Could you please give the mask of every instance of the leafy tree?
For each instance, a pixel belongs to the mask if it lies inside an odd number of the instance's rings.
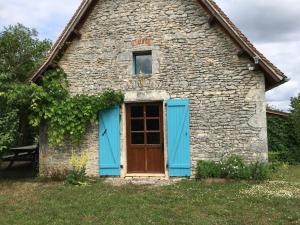
[[[3,151],[7,150],[7,147],[15,143],[16,142],[16,138],[18,134],[18,114],[16,110],[13,110],[9,111],[9,112],[1,107],[0,110],[0,156]]]
[[[292,106],[291,113],[291,118],[293,122],[296,136],[297,141],[299,145],[299,149],[300,147],[300,92],[297,97],[291,99],[291,108]],[[300,153],[299,154],[300,156]]]
[[[289,117],[284,117],[284,118],[273,116],[267,118],[268,124],[268,142],[270,154],[270,157],[274,156],[278,160],[286,162],[293,163],[300,162],[300,157],[298,160],[296,154],[299,150],[299,145],[297,139],[294,125],[293,120]]]
[[[0,153],[14,145],[21,144],[28,144],[26,143],[29,139],[29,133],[28,118],[30,103],[31,101],[29,97],[31,95],[32,89],[29,84],[29,79],[33,71],[36,67],[46,55],[51,45],[50,40],[39,40],[37,31],[26,27],[18,23],[17,25],[6,27],[0,32]]]
[[[51,42],[48,40],[42,40],[42,41],[38,39],[38,33],[35,29],[31,29],[24,26],[20,24],[13,26],[5,27],[3,31],[0,34],[0,69],[1,73],[6,77],[6,81],[13,82],[18,82],[25,83],[32,74],[32,72],[36,66],[45,56],[51,45]]]
[[[282,117],[272,116],[268,117],[268,139],[269,149],[271,153],[270,156],[274,157],[278,160],[291,163],[300,163],[300,95],[296,98],[291,98],[291,104],[292,108],[291,111],[291,115],[287,117]],[[281,111],[276,109],[270,108],[274,111]]]
[[[291,113],[291,117],[293,121],[295,129],[297,139],[299,142],[300,144],[300,94],[296,97],[291,99],[291,108],[292,106]]]
[[[291,120],[293,121],[294,129],[294,134],[296,141],[296,147],[292,149],[292,155],[296,162],[300,163],[300,94],[296,97],[291,99],[291,108],[292,106],[291,113]]]
[[[122,93],[108,90],[101,94],[94,96],[79,95],[72,97],[68,91],[68,83],[65,75],[62,70],[50,70],[46,72],[40,85],[32,84],[28,82],[31,75],[35,67],[41,62],[50,46],[50,42],[47,40],[40,41],[37,37],[37,33],[34,29],[30,29],[19,24],[4,29],[0,34],[0,136],[0,153],[8,149],[13,145],[18,144],[27,144],[30,139],[28,135],[28,124],[37,127],[46,121],[50,144],[55,145],[61,145],[67,137],[74,144],[79,144],[89,125],[97,119],[98,111],[120,104],[124,97]]]

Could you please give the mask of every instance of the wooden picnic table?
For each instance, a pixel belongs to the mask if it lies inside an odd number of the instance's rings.
[[[29,161],[33,163],[37,160],[38,154],[38,145],[32,145],[28,146],[25,146],[13,148],[11,148],[9,152],[5,155],[2,158],[3,161],[10,162],[7,168],[7,169],[11,168],[16,161]]]

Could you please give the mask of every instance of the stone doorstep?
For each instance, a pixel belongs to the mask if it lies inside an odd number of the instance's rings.
[[[131,176],[134,174],[130,174],[124,178],[107,178],[106,177],[105,182],[110,183],[115,186],[130,185],[143,185],[160,186],[164,186],[173,184],[185,178],[170,178],[165,176],[164,174],[159,176],[149,176],[149,174],[148,174],[145,176]]]
[[[167,179],[166,174],[161,173],[163,174],[149,173],[128,173],[127,175],[126,173],[125,179],[130,178],[154,178],[152,177],[159,178],[163,178]]]

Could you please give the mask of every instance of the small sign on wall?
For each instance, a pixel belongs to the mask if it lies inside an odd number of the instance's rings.
[[[148,45],[148,46],[152,45],[152,39],[140,38],[142,39],[137,39],[132,41],[132,46],[144,45]]]

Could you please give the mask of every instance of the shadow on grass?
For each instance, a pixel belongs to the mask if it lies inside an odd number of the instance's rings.
[[[34,171],[32,164],[27,162],[16,162],[11,168],[7,169],[8,163],[4,162],[0,165],[0,180],[21,180],[30,178],[34,178],[36,177],[36,173]]]

